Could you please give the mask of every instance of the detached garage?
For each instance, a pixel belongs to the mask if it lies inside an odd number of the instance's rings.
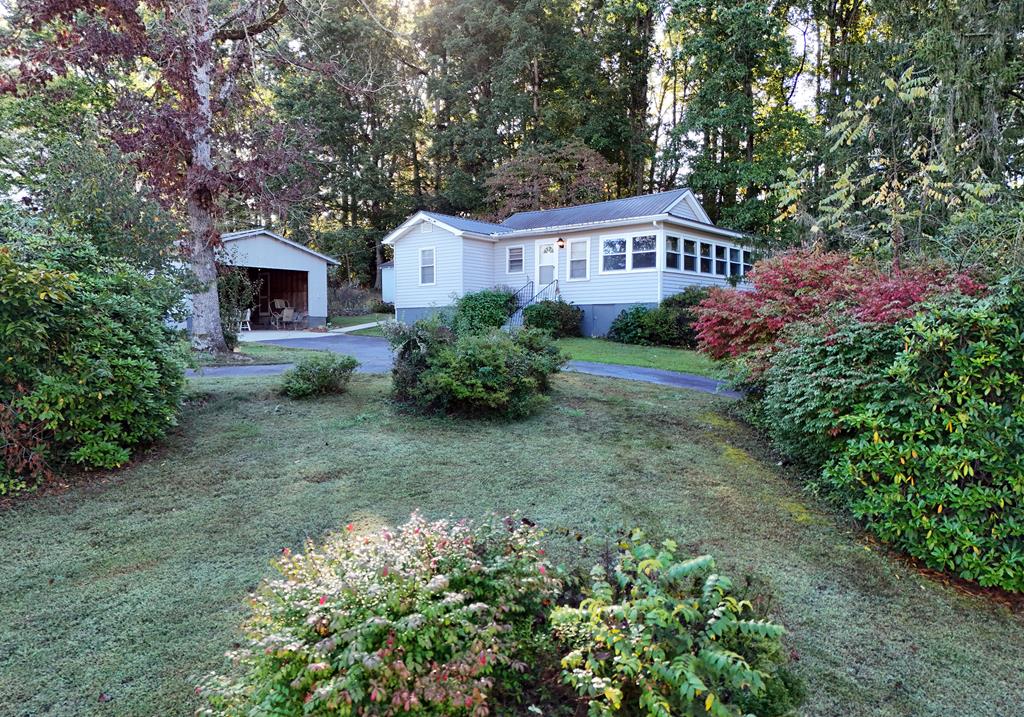
[[[275,302],[282,302],[308,317],[308,326],[324,325],[328,317],[328,290],[327,275],[329,266],[338,265],[339,261],[262,228],[222,234],[222,241],[226,250],[223,262],[228,265],[246,268],[251,279],[260,283],[260,291],[257,306],[253,307],[252,319],[254,324],[270,326]]]

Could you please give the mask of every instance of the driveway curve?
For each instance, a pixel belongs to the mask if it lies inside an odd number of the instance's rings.
[[[724,382],[708,377],[665,370],[612,364],[577,361],[570,361],[566,367],[567,371],[655,384],[738,398],[741,394],[727,389]],[[357,371],[364,373],[385,373],[391,370],[393,363],[392,353],[386,340],[376,337],[339,334],[324,337],[283,339],[260,342],[266,344],[346,354],[355,357],[360,363]],[[290,368],[293,364],[247,365],[212,367],[189,371],[188,376],[224,377],[276,375]]]

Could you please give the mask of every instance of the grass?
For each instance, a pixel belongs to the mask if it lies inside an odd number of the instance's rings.
[[[193,397],[178,430],[134,466],[55,495],[26,499],[0,514],[0,690],[2,715],[190,716],[196,705],[192,687],[203,673],[224,667],[222,655],[238,638],[247,593],[269,574],[272,556],[353,520],[360,527],[400,521],[417,508],[430,518],[520,510],[549,530],[549,551],[557,562],[574,567],[590,566],[611,529],[643,526],[654,539],[672,535],[689,554],[713,553],[724,574],[761,581],[772,596],[771,613],[790,630],[786,640],[810,694],[803,715],[857,717],[1017,715],[1024,700],[1024,618],[995,603],[932,581],[877,549],[853,526],[807,496],[767,457],[747,429],[730,419],[725,398],[576,374],[557,377],[551,406],[518,425],[411,417],[394,412],[386,400],[386,378],[357,374],[347,395],[301,403],[278,396],[278,377],[192,380]]]
[[[238,351],[243,355],[252,359],[247,365],[273,365],[294,363],[309,355],[317,352],[313,350],[274,345],[249,342],[239,343]],[[212,366],[239,365],[240,361],[229,359],[212,359],[208,354],[198,357],[197,363],[201,366]]]
[[[353,335],[383,337],[383,332],[379,326],[349,332]]]
[[[386,313],[372,313],[358,316],[335,316],[330,318],[329,323],[332,328],[341,328],[374,322],[384,321],[394,318],[392,314]]]
[[[588,338],[563,338],[557,342],[574,360],[635,366],[668,370],[707,376],[717,376],[722,372],[714,361],[695,351],[675,348],[642,346],[618,343],[604,339]]]

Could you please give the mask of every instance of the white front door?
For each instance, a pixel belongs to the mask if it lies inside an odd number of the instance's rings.
[[[536,249],[537,253],[536,287],[538,291],[552,282],[557,278],[558,268],[558,248],[554,241],[545,241],[537,243]]]

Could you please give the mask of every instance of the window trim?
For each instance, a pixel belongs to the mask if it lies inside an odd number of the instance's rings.
[[[568,241],[566,249],[567,253],[566,266],[566,282],[572,282],[589,281],[591,273],[590,267],[591,263],[591,237],[572,239]],[[585,245],[585,258],[584,256],[586,270],[584,278],[572,278],[571,273],[573,260],[571,252],[573,244],[577,244],[581,243]],[[610,273],[620,273],[617,271]]]
[[[419,286],[431,286],[436,285],[437,273],[437,253],[435,245],[430,247],[422,247],[419,249],[418,278]],[[429,250],[432,254],[432,262],[431,266],[433,270],[433,281],[427,283],[423,282],[423,269],[427,267],[423,264],[423,253]]]
[[[517,275],[526,273],[525,266],[525,245],[510,245],[505,247],[505,273],[509,275]],[[520,249],[522,253],[521,260],[521,269],[517,272],[511,271],[510,266],[510,254],[512,249]]]

